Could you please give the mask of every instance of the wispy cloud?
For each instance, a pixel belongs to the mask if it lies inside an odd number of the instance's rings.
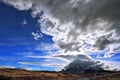
[[[45,59],[39,62],[35,62],[31,63],[32,62],[28,63],[30,62],[21,62],[22,64],[31,65],[36,65],[48,67],[52,67],[56,69],[57,70],[61,70],[62,69],[70,63],[71,61],[64,58],[59,57],[55,57],[58,55],[54,56],[56,55],[48,55],[44,56],[26,56],[27,58],[36,59]]]
[[[29,45],[31,43],[24,42],[20,42],[18,43],[0,43],[0,46],[9,46],[14,47],[20,45]]]
[[[30,65],[41,65],[41,63],[39,62],[18,62],[19,64]]]
[[[61,54],[67,53],[67,55],[69,54],[73,55],[80,54],[86,54],[90,52],[101,51],[101,52],[107,49],[109,49],[109,51],[105,52],[103,58],[108,58],[112,57],[115,53],[120,51],[120,26],[119,28],[120,20],[120,0],[110,0],[112,1],[106,0],[50,0],[52,1],[46,0],[1,0],[7,4],[11,5],[20,10],[26,10],[31,9],[32,11],[32,16],[37,16],[41,18],[38,21],[39,24],[40,22],[40,28],[41,32],[47,35],[49,35],[53,37],[52,40],[53,40],[55,45],[59,46],[60,52],[62,52]],[[50,45],[50,46],[44,44],[41,46],[40,44],[37,48],[36,46],[36,50],[44,50],[48,51],[45,53],[53,53],[53,52],[58,49],[55,47]],[[41,39],[41,34],[33,32],[32,31],[32,36],[33,34],[35,40],[38,40],[40,37]],[[37,15],[39,15],[42,10],[45,13],[41,16],[43,17]],[[38,58],[38,56],[35,57]],[[46,57],[49,58],[51,57]],[[27,2],[27,6],[26,4]]]
[[[34,65],[38,66],[51,67],[56,69],[57,71],[62,69],[67,65],[70,63],[60,60],[56,59],[47,59],[45,60],[44,60],[40,62],[18,62],[19,64],[26,65]]]
[[[42,44],[38,44],[35,48],[37,50],[50,51],[56,51],[60,49],[58,45],[54,44],[50,43],[52,44],[46,43],[40,43]]]
[[[17,67],[11,66],[0,66],[0,68],[13,68],[13,69]]]

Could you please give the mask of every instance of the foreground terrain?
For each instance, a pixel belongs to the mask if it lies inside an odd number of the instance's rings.
[[[0,80],[77,80],[75,79],[80,78],[80,76],[68,73],[70,74],[67,73],[57,72],[40,71],[29,71],[25,70],[11,69],[0,69]]]
[[[100,75],[96,75],[96,74],[95,72],[89,73],[80,74],[78,75],[69,73],[61,72],[56,72],[40,71],[30,71],[18,69],[0,69],[0,80],[120,80],[120,72],[112,73],[113,72],[108,73],[110,72],[105,73],[107,72],[100,72],[99,71]]]
[[[120,72],[116,72],[118,73],[113,73],[104,75],[91,78],[90,80],[120,80]]]

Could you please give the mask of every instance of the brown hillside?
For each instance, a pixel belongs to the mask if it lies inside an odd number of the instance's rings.
[[[71,80],[75,80],[80,77],[77,75],[72,74],[68,73],[56,72],[40,71],[31,71],[23,70],[9,69],[0,69],[0,74],[1,76],[0,77],[2,77],[2,78],[2,79],[1,79],[0,80]],[[4,78],[8,78],[6,79],[4,79],[3,78]]]
[[[15,69],[0,69],[0,80],[85,80],[83,79],[88,80],[120,80],[120,72],[114,72],[114,73],[107,71],[108,72],[97,72],[97,73],[95,72],[85,73],[77,75],[69,73],[60,72],[56,72],[42,71],[31,71]],[[99,73],[99,75],[97,74]]]

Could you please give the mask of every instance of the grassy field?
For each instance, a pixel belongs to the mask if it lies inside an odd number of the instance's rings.
[[[103,75],[95,76],[94,73],[88,73],[77,75],[69,73],[57,72],[42,71],[30,71],[24,70],[10,69],[0,69],[0,80],[82,80],[86,78],[89,80],[120,80],[120,72],[114,73],[108,73]]]
[[[0,69],[0,80],[75,80],[80,77],[80,76],[73,74],[68,73],[56,72],[41,71],[32,71],[22,70],[8,69]]]

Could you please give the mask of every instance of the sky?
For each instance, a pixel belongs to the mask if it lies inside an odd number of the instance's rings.
[[[37,22],[37,17],[36,19],[31,17],[30,11],[20,11],[16,9],[11,6],[9,6],[3,3],[0,3],[0,13],[1,11],[0,20],[0,39],[0,65],[3,66],[11,66],[21,68],[28,68],[28,69],[33,67],[35,69],[39,69],[46,70],[49,68],[47,67],[43,67],[39,65],[38,66],[33,65],[29,65],[19,64],[19,62],[28,62],[26,61],[35,62],[42,62],[43,59],[35,59],[35,60],[31,58],[26,58],[26,56],[35,55],[44,55],[44,53],[47,54],[46,50],[42,50],[36,49],[40,44],[42,49],[43,48],[45,47],[44,44],[47,45],[51,45],[53,44],[52,37],[41,33],[39,29],[39,26]],[[36,39],[35,41],[34,37],[33,33],[36,34],[37,32],[38,36],[40,34],[42,35],[39,40],[39,36],[37,41]],[[23,22],[26,21],[26,23]],[[43,45],[43,46],[41,45],[42,43]],[[53,67],[52,70],[54,70]]]
[[[109,69],[113,69],[115,68],[119,69],[120,61],[120,35],[119,30],[120,12],[119,5],[120,1],[118,0],[110,0],[112,1],[106,0],[8,0],[0,0],[0,66],[3,67],[9,67],[22,68],[32,70],[50,70],[48,71],[60,70],[76,59],[83,59],[84,57],[79,55],[84,55],[86,60],[90,60],[85,57],[88,57],[93,61],[101,61],[98,63],[104,63],[105,65],[103,66],[110,66]]]

